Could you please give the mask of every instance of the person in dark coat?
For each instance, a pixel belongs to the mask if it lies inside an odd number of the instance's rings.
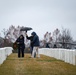
[[[16,41],[18,45],[18,57],[20,57],[20,52],[22,55],[23,58],[24,56],[24,52],[25,46],[24,41],[24,37],[25,36],[21,35],[20,36]]]
[[[26,37],[29,41],[30,39],[31,44],[30,42],[30,50],[32,56],[33,46],[33,42],[32,44],[33,38],[33,36],[29,36],[29,38],[27,34],[26,33]]]
[[[31,33],[31,34],[33,37],[33,42],[32,40],[33,46],[33,50],[32,55],[33,59],[36,52],[39,58],[40,57],[38,47],[39,49],[40,43],[39,42],[39,38],[37,34],[34,32]]]
[[[57,45],[55,43],[53,48],[57,48]]]

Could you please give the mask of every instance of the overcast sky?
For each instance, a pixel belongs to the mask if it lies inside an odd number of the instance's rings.
[[[76,39],[76,0],[0,0],[0,33],[3,28],[4,28],[8,29],[10,25],[12,25],[19,26],[17,25],[31,27],[33,28],[33,31],[38,32],[37,33],[41,39],[42,37],[43,39],[43,36],[46,31],[51,32],[52,32],[57,28],[61,29],[62,27],[70,29],[72,35],[75,41]],[[32,32],[32,31],[28,31],[31,32]]]

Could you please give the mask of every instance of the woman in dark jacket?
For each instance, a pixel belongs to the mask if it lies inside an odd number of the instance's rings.
[[[21,35],[20,36],[16,41],[16,42],[18,45],[18,57],[20,57],[20,51],[22,53],[22,57],[24,57],[24,52],[25,46],[24,41],[24,37],[25,36]]]

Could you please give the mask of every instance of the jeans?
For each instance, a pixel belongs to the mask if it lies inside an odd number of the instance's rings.
[[[40,56],[39,52],[38,47],[33,47],[32,57],[34,58],[36,55],[34,54],[37,54],[37,57],[41,57]]]

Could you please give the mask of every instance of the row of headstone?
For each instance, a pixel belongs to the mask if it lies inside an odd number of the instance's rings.
[[[5,48],[0,48],[0,64],[1,64],[6,60],[7,56],[9,56],[12,52],[13,48],[11,47],[3,47]]]
[[[55,58],[63,61],[71,64],[76,65],[76,50],[67,49],[55,48],[41,48],[40,50],[39,48],[39,53],[47,56],[54,57]]]

